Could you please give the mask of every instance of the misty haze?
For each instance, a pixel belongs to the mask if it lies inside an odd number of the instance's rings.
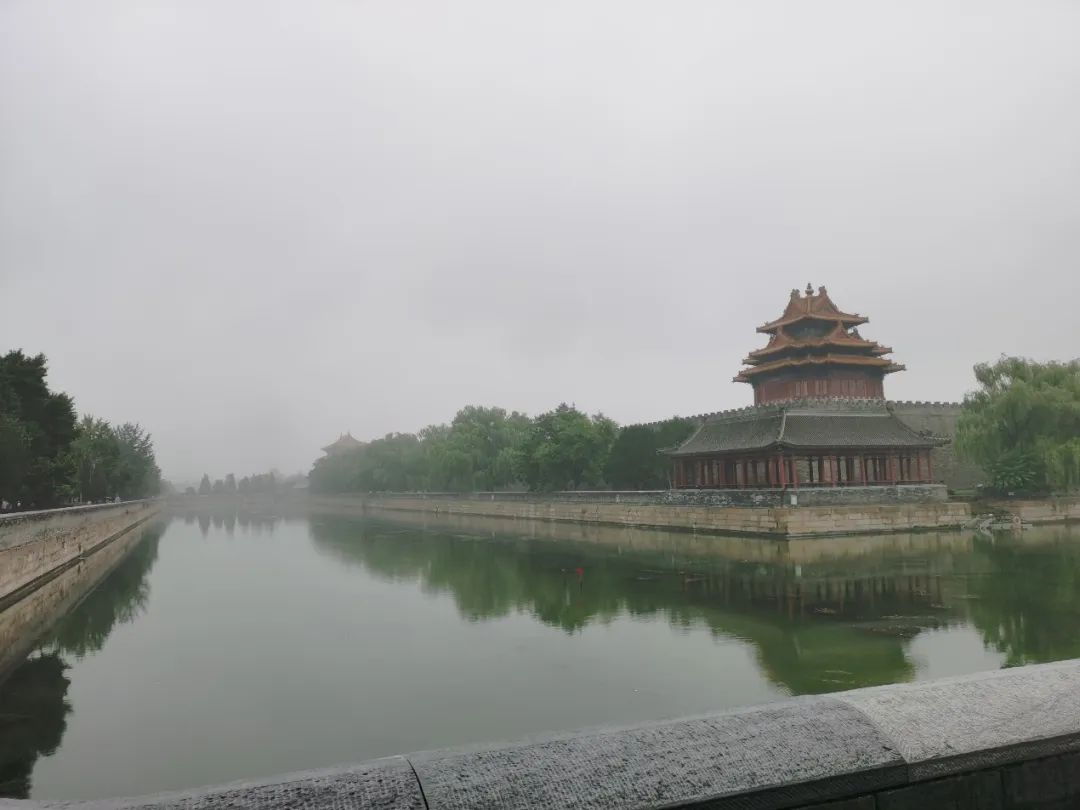
[[[1080,410],[1080,48],[1080,8],[1073,3],[687,2],[150,2],[7,0],[0,7],[0,805],[192,791],[145,806],[373,807],[695,807],[728,800],[772,807],[964,806],[976,783],[991,807],[1079,807],[1080,704]],[[498,741],[568,733],[600,726],[583,751],[551,741],[503,749]],[[833,732],[828,706],[858,706],[858,719]],[[707,714],[711,743],[692,724],[640,725]],[[273,788],[205,788],[242,779],[266,779]],[[908,719],[894,726],[868,694]],[[349,764],[319,776],[281,775]]]

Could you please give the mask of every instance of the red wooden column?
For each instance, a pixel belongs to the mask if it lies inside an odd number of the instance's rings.
[[[927,458],[928,480],[932,484],[934,480],[933,475],[932,451],[928,450],[927,453]]]
[[[718,487],[723,488],[727,487],[726,474],[726,460],[722,458],[717,461],[718,467]]]
[[[782,453],[777,459],[778,467],[778,476],[777,483],[780,488],[786,488],[786,460]]]
[[[797,490],[799,486],[799,473],[797,464],[799,459],[793,455],[791,459],[792,481],[793,487]]]

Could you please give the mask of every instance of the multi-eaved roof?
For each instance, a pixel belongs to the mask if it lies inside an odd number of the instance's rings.
[[[819,287],[817,294],[809,284],[804,296],[793,288],[789,302],[782,316],[757,328],[757,332],[771,335],[766,347],[751,352],[743,361],[747,366],[733,380],[739,382],[752,382],[777,372],[798,368],[859,367],[878,370],[883,374],[904,370],[902,366],[885,357],[893,349],[860,337],[857,327],[868,322],[868,318],[857,314],[843,312],[833,303],[824,287]]]

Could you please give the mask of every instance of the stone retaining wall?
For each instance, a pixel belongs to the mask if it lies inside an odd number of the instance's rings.
[[[665,808],[848,810],[953,810],[983,808],[1025,810],[1080,807],[1080,660],[1012,669],[938,681],[863,689],[666,722],[537,738],[514,744],[420,753],[373,761],[352,767],[300,773],[273,779],[139,799],[82,803],[14,802],[13,808],[143,808],[147,810],[274,810],[301,807],[313,810],[658,810]]]
[[[962,503],[927,503],[824,507],[727,507],[585,500],[568,500],[515,496],[511,498],[491,496],[452,497],[440,495],[387,495],[380,495],[313,498],[313,503],[324,508],[375,514],[405,511],[441,514],[575,522],[674,529],[723,534],[746,534],[780,538],[958,528],[970,519],[969,506]]]
[[[0,683],[31,652],[42,636],[51,627],[111,572],[144,537],[144,528],[137,528],[106,544],[97,551],[71,565],[26,596],[0,611]]]
[[[514,518],[398,511],[379,514],[378,520],[392,527],[410,527],[418,530],[474,536],[500,535],[528,540],[585,543],[633,552],[661,552],[672,555],[780,565],[810,565],[843,559],[872,558],[879,561],[890,555],[930,554],[946,550],[954,554],[970,554],[977,534],[969,530],[894,532],[885,534],[775,539],[753,536],[709,534],[644,527],[626,527],[595,523],[536,521]],[[308,513],[332,517],[363,514],[359,508],[351,511],[333,503],[312,502]],[[1038,532],[1030,532],[1014,537],[1012,541],[1036,544],[1047,542],[1055,535]]]
[[[16,593],[69,564],[158,512],[159,505],[157,501],[146,500],[5,515],[0,517],[0,605],[11,599]]]
[[[1056,523],[1080,521],[1080,497],[1070,497],[1066,498],[1050,498],[1038,500],[1011,500],[993,501],[987,504],[991,510],[1010,513],[1018,516],[1024,521],[1030,523]]]
[[[793,495],[800,506],[857,506],[900,503],[931,503],[947,501],[947,488],[941,484],[898,484],[898,485],[790,488],[635,490],[606,490],[539,492],[452,492],[388,493],[393,497],[415,497],[459,501],[530,503],[567,503],[590,504],[602,503],[621,504],[734,507],[778,507],[791,505]]]

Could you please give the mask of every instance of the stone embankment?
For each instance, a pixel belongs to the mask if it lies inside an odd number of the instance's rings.
[[[68,566],[23,597],[0,611],[0,682],[29,655],[46,632],[89,593],[144,539],[147,527],[141,526],[123,534],[97,551]]]
[[[720,534],[737,534],[783,538],[950,529],[962,527],[972,518],[968,504],[936,501],[836,506],[806,506],[801,503],[797,506],[725,506],[695,501],[692,494],[676,493],[682,500],[673,503],[666,492],[628,492],[576,493],[541,495],[517,493],[431,494],[392,494],[311,498],[315,508],[373,515],[406,512],[570,522],[682,530]]]
[[[156,514],[160,507],[158,501],[146,500],[111,504],[85,506],[43,511],[18,513],[0,516],[0,606],[11,601],[85,556]]]
[[[13,802],[15,808],[186,810],[284,810],[288,808],[351,810],[659,810],[663,808],[709,808],[713,810],[925,810],[975,808],[1027,810],[1080,807],[1080,660],[1012,669],[952,679],[843,692],[674,721],[537,738],[515,744],[409,754],[346,767],[139,799],[88,802]]]
[[[1055,497],[1035,500],[1014,500],[990,501],[985,505],[991,513],[1006,513],[1017,516],[1025,523],[1037,524],[1058,523],[1080,521],[1080,497]]]

